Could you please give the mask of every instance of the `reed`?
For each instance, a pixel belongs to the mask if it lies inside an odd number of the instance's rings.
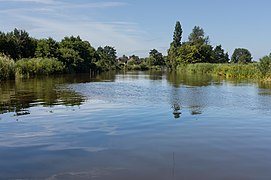
[[[0,81],[3,80],[9,79],[13,79],[15,76],[15,64],[14,60],[13,60],[10,58],[2,54],[0,54]]]
[[[192,73],[196,73],[209,74],[218,76],[222,76],[228,78],[254,78],[256,79],[261,77],[261,71],[260,71],[258,63],[242,64],[220,64],[202,63],[198,63],[194,64],[191,64],[180,66],[177,68],[182,71],[186,71]]]

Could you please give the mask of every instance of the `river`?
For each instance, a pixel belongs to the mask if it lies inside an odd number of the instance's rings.
[[[0,179],[60,179],[139,180],[204,179],[271,179],[271,85],[254,82],[247,80],[225,80],[204,75],[192,75],[179,73],[147,72],[135,72],[117,73],[109,72],[93,77],[88,74],[33,78],[32,79],[1,82],[0,91]]]

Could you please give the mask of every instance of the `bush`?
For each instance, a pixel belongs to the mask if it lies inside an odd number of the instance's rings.
[[[16,74],[21,76],[25,76],[42,75],[46,75],[62,73],[63,72],[65,68],[64,64],[56,59],[52,58],[44,58],[46,59],[38,58],[34,58],[32,59],[22,59],[16,62]]]
[[[258,68],[260,72],[262,77],[264,77],[271,76],[271,54],[270,52],[269,56],[265,56],[262,58],[261,58],[259,63],[258,64]]]
[[[0,80],[2,80],[11,79],[15,77],[15,70],[14,72],[15,67],[15,63],[13,59],[11,59],[8,57],[4,55],[0,54]]]

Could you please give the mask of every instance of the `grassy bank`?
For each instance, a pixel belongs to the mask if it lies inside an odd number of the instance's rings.
[[[209,74],[217,76],[221,76],[227,78],[244,78],[259,79],[266,80],[271,78],[271,73],[263,73],[261,70],[261,65],[260,63],[242,64],[220,64],[202,63],[199,63],[195,64],[191,64],[178,66],[177,70],[181,71],[185,71],[191,73],[196,73]]]

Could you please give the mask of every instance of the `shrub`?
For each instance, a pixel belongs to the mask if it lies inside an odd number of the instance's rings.
[[[262,58],[261,58],[259,63],[258,64],[258,68],[262,77],[264,77],[271,76],[271,54],[270,52],[269,56],[265,56]]]
[[[0,80],[2,80],[11,79],[15,77],[15,70],[14,72],[15,67],[15,63],[13,59],[11,59],[8,57],[4,55],[0,54]]]
[[[22,76],[44,75],[56,74],[61,73],[64,71],[65,67],[63,63],[54,58],[44,58],[46,59],[38,58],[34,58],[32,59],[22,59],[16,62],[16,74]]]

